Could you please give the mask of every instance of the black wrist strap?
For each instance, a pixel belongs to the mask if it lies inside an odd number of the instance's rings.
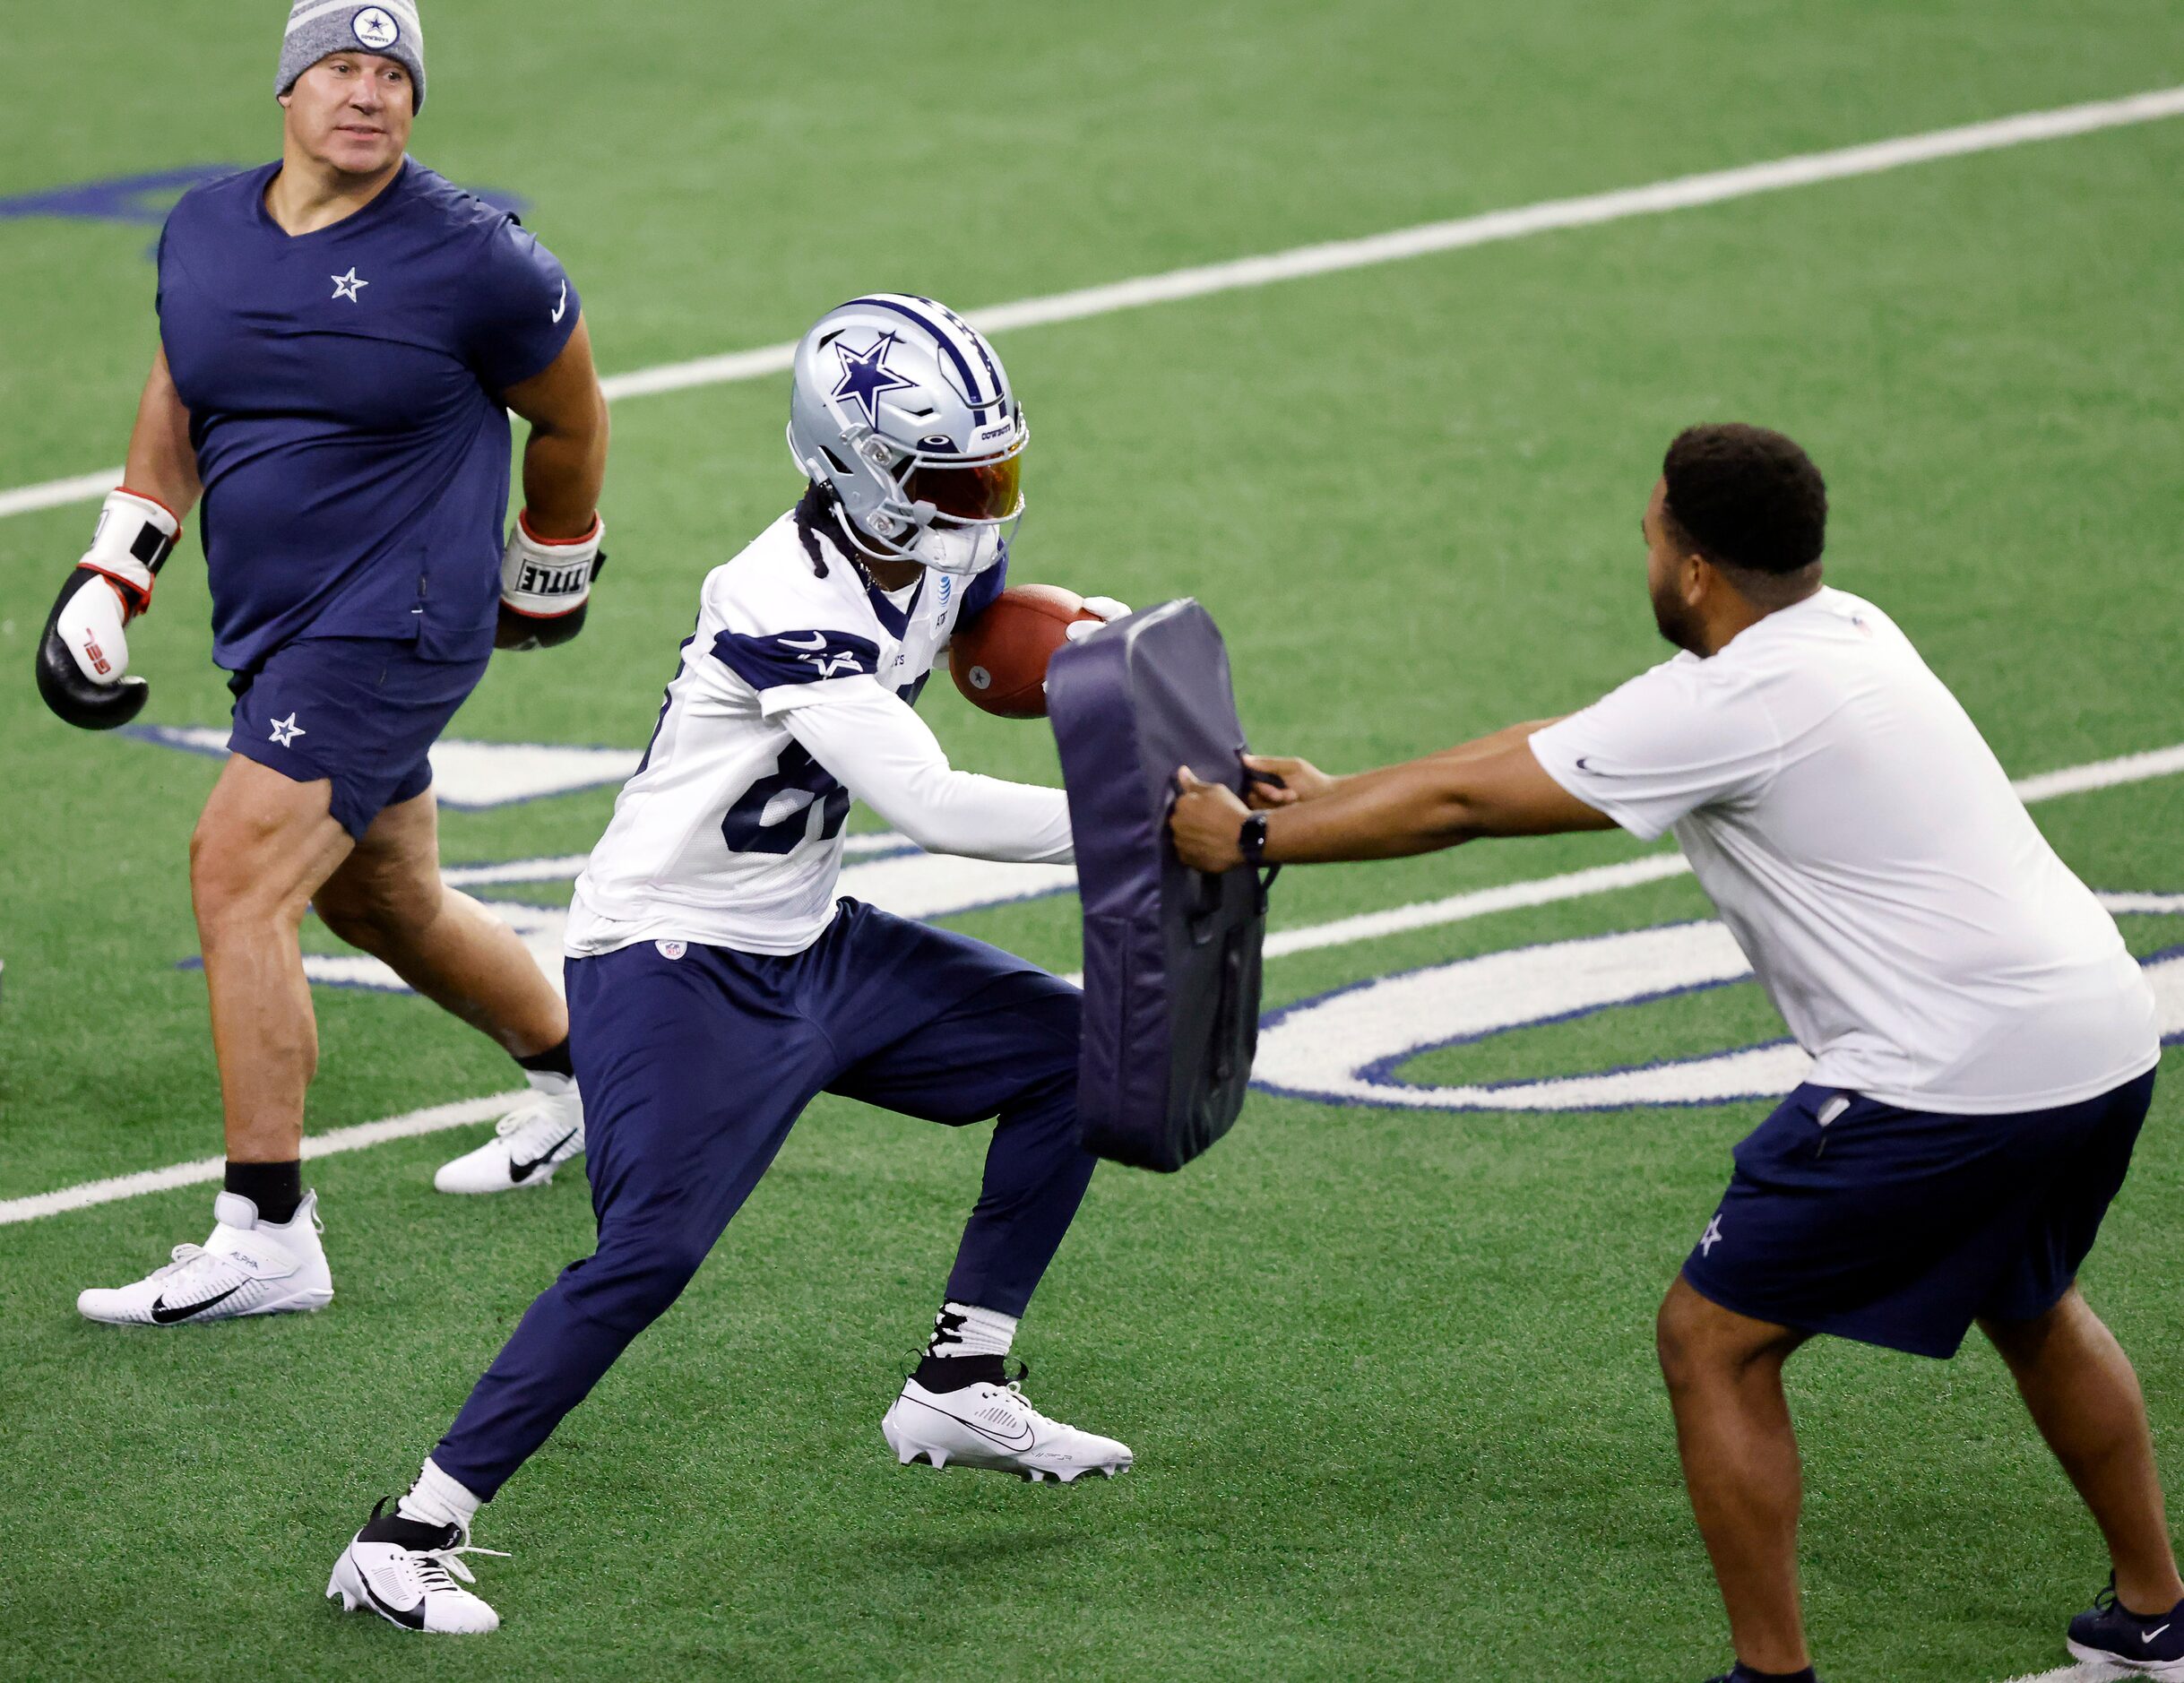
[[[1248,816],[1240,827],[1238,845],[1244,862],[1255,868],[1264,866],[1268,821],[1268,816],[1262,812]]]

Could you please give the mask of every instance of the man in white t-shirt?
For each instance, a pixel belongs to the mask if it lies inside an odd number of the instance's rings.
[[[1731,1184],[1662,1308],[1657,1333],[1689,1491],[1728,1610],[1738,1660],[1729,1683],[1813,1677],[1800,1617],[1795,1546],[1800,1472],[1781,1376],[1787,1356],[1817,1333],[1947,1359],[1976,1321],[2008,1363],[2038,1425],[2096,1517],[2112,1555],[2114,1584],[2069,1629],[2073,1653],[2184,1679],[2184,1606],[2142,1400],[2131,1365],[2073,1283],[2128,1164],[2161,1057],[2154,996],[2109,915],[2048,846],[1964,710],[1878,608],[1821,583],[1826,499],[1819,472],[1793,441],[1759,427],[1691,427],[1673,443],[1643,520],[1658,628],[1681,652],[1567,719],[1522,725],[1411,764],[1334,779],[1293,758],[1256,757],[1255,809],[1186,772],[1172,826],[1182,858],[1196,867],[1403,857],[1481,838],[1621,827],[1647,841],[1670,830],[1813,1066],[1809,1078],[1739,1146]]]

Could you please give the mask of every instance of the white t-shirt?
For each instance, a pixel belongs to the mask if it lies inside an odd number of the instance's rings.
[[[1757,623],[1707,660],[1683,652],[1530,738],[1537,761],[1562,788],[1645,841],[1670,830],[1800,1045],[1817,1060],[1809,1080],[1908,1108],[1962,1115],[2037,1110],[2093,1097],[2154,1067],[2160,1057],[2154,997],[2109,914],[2048,846],[1970,718],[1886,615],[1856,596],[1828,588]]]
[[[577,880],[564,947],[574,957],[609,952],[644,939],[678,939],[773,955],[801,952],[833,919],[844,824],[853,796],[928,850],[997,859],[1065,863],[1073,858],[1065,793],[953,770],[934,735],[909,705],[970,601],[973,613],[1000,588],[1000,570],[970,580],[927,572],[913,587],[887,595],[869,588],[851,559],[821,536],[822,577],[788,514],[704,579],[696,630],[685,643],[643,762],[618,795],[612,821]]]

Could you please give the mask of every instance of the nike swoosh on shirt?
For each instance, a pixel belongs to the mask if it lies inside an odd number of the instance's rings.
[[[166,1305],[163,1297],[156,1300],[150,1311],[154,1324],[165,1325],[177,1323],[199,1314],[217,1305],[241,1289],[240,1283],[214,1296],[188,1305],[171,1308]]]
[[[782,646],[800,650],[821,650],[826,647],[827,640],[824,633],[811,633],[812,641],[807,643],[786,636],[777,638]]]
[[[520,1183],[529,1178],[538,1169],[550,1161],[568,1141],[574,1138],[577,1129],[573,1128],[540,1156],[530,1161],[519,1164],[511,1160],[510,1171],[512,1182]]]
[[[568,287],[565,280],[562,284],[560,297],[550,318],[553,323],[557,324],[563,317],[565,311]]]

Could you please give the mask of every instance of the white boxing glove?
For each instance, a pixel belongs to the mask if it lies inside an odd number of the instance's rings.
[[[108,578],[88,579],[59,605],[55,617],[53,630],[86,680],[99,686],[117,685],[127,670],[126,613],[119,589]]]
[[[605,565],[603,521],[595,514],[591,530],[582,538],[569,540],[543,539],[530,530],[525,515],[520,513],[503,552],[499,647],[525,649],[556,645],[572,639],[583,626],[592,582]]]
[[[175,548],[180,532],[181,520],[157,500],[121,488],[107,495],[91,545],[77,565],[106,577],[119,594],[130,618],[148,609],[156,577]]]
[[[1083,605],[1085,610],[1098,616],[1100,625],[1090,621],[1075,621],[1066,627],[1065,634],[1070,642],[1077,641],[1101,628],[1101,624],[1128,616],[1133,610],[1126,604],[1114,598],[1102,596],[1090,596],[1083,599]]]
[[[129,722],[144,705],[149,687],[144,678],[127,676],[128,652],[125,626],[149,605],[155,577],[172,552],[180,531],[180,520],[155,499],[119,488],[106,497],[91,547],[65,577],[39,641],[36,669],[39,691],[58,718],[85,729],[108,729]]]

